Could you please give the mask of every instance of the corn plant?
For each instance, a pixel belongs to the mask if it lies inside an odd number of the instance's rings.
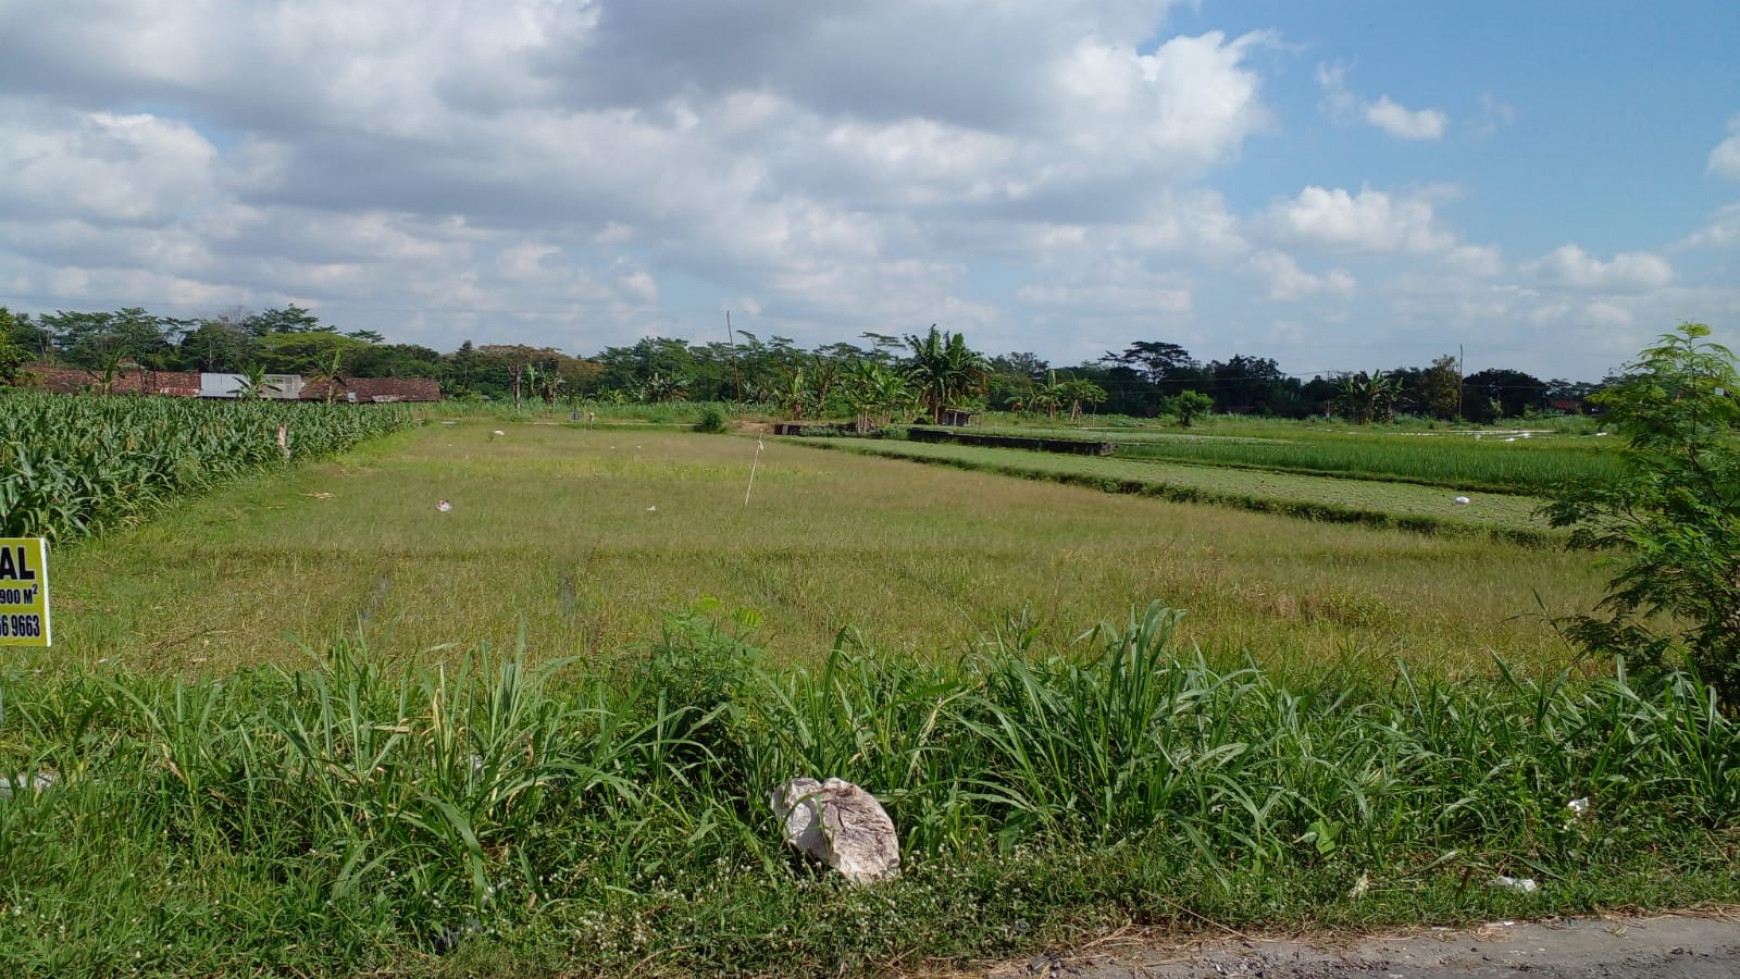
[[[412,412],[401,407],[298,404],[268,401],[209,402],[163,398],[124,398],[9,392],[0,398],[0,536],[43,536],[62,544],[138,519],[169,502],[235,477],[329,455],[414,423]]]

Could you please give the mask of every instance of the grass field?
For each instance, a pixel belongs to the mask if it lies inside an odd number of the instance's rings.
[[[1457,490],[1547,495],[1567,483],[1584,484],[1612,479],[1620,472],[1619,441],[1608,436],[1538,433],[1532,436],[1501,431],[1401,430],[1221,419],[1191,431],[1156,427],[1107,429],[988,426],[971,431],[1114,442],[1120,458],[1158,460],[1415,483]]]
[[[846,628],[881,649],[951,656],[994,634],[1032,633],[1040,648],[1059,650],[1107,616],[1156,599],[1188,611],[1181,637],[1224,659],[1250,654],[1276,666],[1404,661],[1451,675],[1488,671],[1494,653],[1533,670],[1564,663],[1566,649],[1539,615],[1586,607],[1600,584],[1586,557],[1466,537],[1401,534],[911,464],[768,441],[750,507],[742,504],[755,442],[659,431],[586,431],[566,425],[510,425],[494,438],[494,421],[435,424],[291,474],[236,485],[56,558],[57,648],[51,661],[100,659],[150,669],[221,671],[246,663],[302,661],[299,643],[317,646],[361,629],[378,651],[399,657],[446,644],[512,646],[522,625],[533,657],[590,655],[657,638],[661,615],[710,597],[761,620],[753,638],[785,660],[813,660]],[[1442,492],[1294,476],[1263,478],[1345,494],[1344,502],[1393,491],[1423,509],[1450,510]],[[1525,527],[1527,503],[1505,496],[1465,508],[1509,527]],[[1085,462],[1147,473],[1155,464],[1033,456],[1035,465]]]
[[[1454,492],[1415,484],[1168,462],[1163,460],[1081,456],[957,445],[847,439],[816,439],[808,444],[845,451],[1095,487],[1114,492],[1152,495],[1174,500],[1207,502],[1323,520],[1461,534],[1481,534],[1538,543],[1549,542],[1548,523],[1537,515],[1542,499],[1510,494],[1480,494],[1469,506],[1456,505]]]
[[[1611,664],[1574,662],[1542,616],[1587,609],[1602,585],[1587,556],[1501,539],[1527,527],[1526,500],[1501,496],[1454,514],[1468,533],[1420,533],[1101,491],[1137,472],[1219,474],[1214,493],[1431,520],[1448,494],[1418,486],[1111,459],[1035,458],[1115,467],[1078,485],[936,466],[769,439],[744,505],[755,440],[485,414],[402,431],[328,460],[249,477],[54,554],[57,647],[0,664],[0,778],[25,777],[0,797],[0,973],[23,977],[277,975],[452,977],[878,975],[893,969],[945,972],[1138,928],[1178,934],[1468,921],[1740,900],[1740,728],[1693,679],[1637,686]],[[765,802],[770,785],[796,774],[845,776],[877,792],[901,830],[899,880],[855,890],[783,847]],[[1538,879],[1532,895],[1486,885],[1497,874]]]

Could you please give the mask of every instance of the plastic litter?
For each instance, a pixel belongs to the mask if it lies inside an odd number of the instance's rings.
[[[1453,502],[1457,505],[1470,505],[1470,498],[1466,496],[1458,496],[1453,499]]]
[[[650,506],[646,508],[646,512],[656,512],[658,507],[654,506]]]
[[[1537,882],[1532,878],[1515,878],[1501,875],[1494,878],[1488,882],[1489,886],[1497,887],[1519,893],[1535,893],[1539,888]]]
[[[44,772],[30,775],[23,774],[12,776],[0,776],[0,799],[9,798],[19,794],[41,791],[54,785],[58,778],[54,773]]]
[[[442,499],[436,505],[436,509],[440,512],[448,512],[452,510],[452,505],[448,500]]]

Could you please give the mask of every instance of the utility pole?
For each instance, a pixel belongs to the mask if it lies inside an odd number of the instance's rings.
[[[741,381],[739,367],[735,349],[734,338],[730,317],[730,312],[727,308],[725,315],[728,338],[728,344],[732,361],[734,381],[735,401],[740,404],[742,403]]]
[[[1463,420],[1463,379],[1465,375],[1465,357],[1463,345],[1459,342],[1458,353],[1458,375],[1456,411],[1458,420]]]

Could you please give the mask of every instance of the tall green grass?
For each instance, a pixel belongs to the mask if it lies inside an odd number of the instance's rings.
[[[1216,670],[1171,643],[1176,614],[1155,607],[1099,631],[1073,654],[1044,656],[1010,633],[949,664],[878,655],[843,639],[821,667],[776,672],[728,628],[698,614],[673,619],[661,643],[604,664],[543,666],[476,653],[453,671],[385,667],[357,645],[340,644],[309,669],[252,671],[191,683],[134,674],[1,675],[0,759],[7,772],[54,773],[55,785],[0,802],[0,966],[8,975],[423,974],[454,954],[472,975],[571,971],[737,974],[862,972],[897,958],[1005,954],[1116,921],[1158,924],[1203,918],[1233,924],[1477,915],[1733,897],[1740,887],[1727,856],[1740,814],[1740,730],[1690,678],[1640,689],[1620,671],[1597,683],[1529,682],[1499,671],[1489,683],[1443,685],[1404,672],[1333,678],[1289,688],[1255,668]],[[851,891],[782,847],[765,801],[772,784],[797,774],[847,777],[879,793],[900,829],[908,874],[890,885]],[[1540,878],[1543,891],[1528,897],[1483,886],[1495,872]],[[1565,804],[1589,797],[1587,818]]]

